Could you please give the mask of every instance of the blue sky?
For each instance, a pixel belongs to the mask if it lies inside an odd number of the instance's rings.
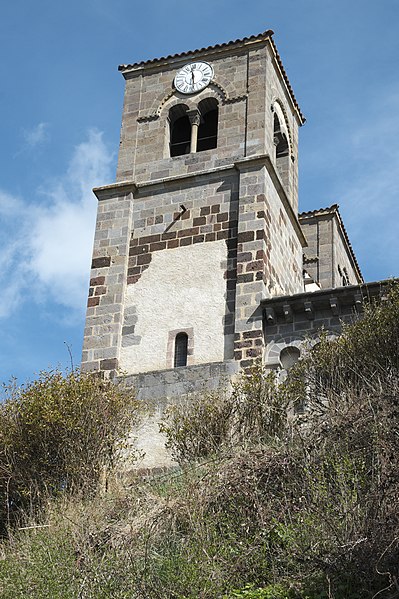
[[[399,5],[397,0],[247,0],[203,0],[195,3],[189,0],[148,0],[144,2],[121,0],[35,0],[17,0],[2,4],[0,21],[1,139],[0,200],[0,382],[16,376],[20,382],[34,377],[40,370],[70,365],[69,348],[76,366],[80,360],[96,204],[90,188],[114,181],[124,84],[117,64],[134,62],[244,37],[271,28],[287,72],[307,122],[300,131],[300,210],[309,210],[338,203],[366,281],[377,280],[398,275],[399,237]]]

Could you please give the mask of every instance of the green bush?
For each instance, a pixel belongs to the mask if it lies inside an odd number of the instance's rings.
[[[217,452],[223,447],[230,445],[231,428],[230,423],[233,407],[230,396],[226,393],[219,392],[217,393],[206,393],[190,399],[184,404],[173,405],[167,410],[164,418],[160,425],[160,431],[166,435],[166,446],[171,450],[175,459],[181,464],[206,457]]]
[[[78,512],[86,503],[75,496],[58,502],[53,502],[45,511],[48,528],[37,528],[33,525],[31,529],[10,532],[9,540],[0,543],[0,595],[2,599],[73,599],[79,597],[90,599],[124,599],[135,596],[136,580],[129,553],[125,547],[114,547],[116,536],[111,543],[107,533],[109,523],[97,521],[94,527],[90,520],[99,517],[96,504],[100,503],[99,498],[87,508],[87,502],[82,514]],[[100,515],[110,516],[112,510]]]
[[[52,529],[50,534],[45,530],[36,530],[25,533],[25,538],[21,538],[18,543],[14,538],[13,552],[7,552],[0,561],[0,586],[2,599],[24,599],[28,596],[32,599],[72,599],[79,596],[79,580],[76,574],[76,566],[77,556],[70,538],[66,531]]]
[[[183,404],[174,405],[170,407],[160,425],[160,430],[166,435],[167,443],[177,461],[182,464],[214,455],[221,451],[244,446],[255,443],[266,443],[284,440],[288,434],[287,411],[287,396],[283,388],[277,386],[274,372],[268,374],[261,364],[257,363],[249,374],[243,374],[233,386],[232,392],[218,392],[199,395]]]
[[[317,415],[321,398],[334,402],[334,408],[339,406],[341,413],[345,408],[345,395],[349,392],[356,393],[375,388],[378,381],[378,387],[389,390],[391,377],[396,377],[399,370],[399,283],[392,283],[391,287],[386,291],[382,301],[366,304],[362,317],[351,324],[343,324],[342,334],[332,341],[325,332],[321,332],[320,341],[312,351],[308,351],[305,357],[299,361],[290,374],[290,384],[298,383],[300,379],[305,383],[307,390],[305,400]],[[293,393],[292,386],[289,393]]]
[[[48,496],[81,490],[92,493],[96,488],[103,468],[112,466],[118,443],[132,424],[137,412],[137,405],[131,393],[122,390],[110,381],[104,381],[94,375],[72,372],[66,376],[57,371],[42,373],[38,379],[19,388],[14,384],[4,388],[5,399],[0,405],[0,530],[4,530],[21,510],[34,509]]]

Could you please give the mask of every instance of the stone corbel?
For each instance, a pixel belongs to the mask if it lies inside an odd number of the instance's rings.
[[[356,295],[355,293],[354,299],[355,307],[359,309],[362,309],[363,302],[363,298],[361,293],[357,293]]]
[[[289,304],[284,304],[283,307],[283,311],[285,319],[285,320],[287,323],[292,322],[293,318],[293,315],[291,307]]]
[[[265,310],[265,315],[266,321],[268,325],[272,325],[276,323],[275,313],[273,308],[267,307]]]
[[[314,310],[313,305],[311,301],[305,301],[304,304],[304,310],[306,315],[309,320],[313,320],[314,318]]]
[[[339,314],[339,303],[337,298],[335,297],[330,297],[330,306],[332,313],[334,316],[338,316]]]
[[[304,264],[316,263],[319,259],[318,255],[303,254],[303,260]]]

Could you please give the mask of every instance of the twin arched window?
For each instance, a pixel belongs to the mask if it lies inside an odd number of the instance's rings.
[[[169,112],[170,156],[172,157],[217,148],[218,120],[218,103],[216,99],[212,98],[206,98],[199,103],[197,108],[193,110],[189,110],[186,104],[180,104],[171,108]]]

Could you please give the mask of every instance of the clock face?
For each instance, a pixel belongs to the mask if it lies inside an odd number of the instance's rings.
[[[184,94],[193,94],[205,88],[209,84],[213,77],[214,72],[212,66],[206,62],[199,61],[187,64],[177,73],[174,80],[174,84],[177,90]]]

